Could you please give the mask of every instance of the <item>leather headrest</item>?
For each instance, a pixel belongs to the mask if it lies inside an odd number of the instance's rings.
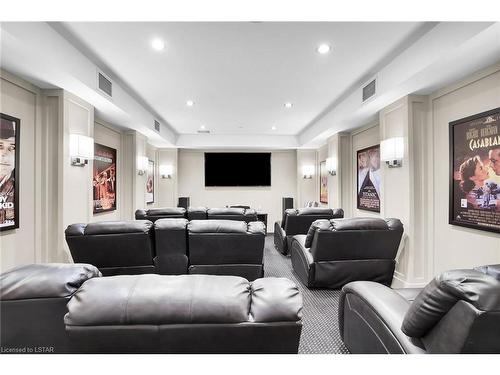
[[[444,272],[433,279],[422,291],[415,299],[408,310],[402,324],[402,330],[407,336],[418,338],[425,336],[440,320],[458,301],[462,300],[471,304],[478,309],[484,311],[496,311],[500,312],[500,282],[491,276],[475,270],[455,270]]]
[[[163,218],[165,219],[160,219],[155,222],[154,224],[155,230],[185,230],[187,226],[189,221],[187,219],[181,218]]]
[[[331,220],[332,228],[337,231],[358,230],[387,230],[389,229],[386,221],[380,218],[372,218],[356,217],[358,218],[337,219]]]
[[[71,224],[66,230],[66,236],[91,235],[113,234],[136,233],[148,233],[154,224],[148,220],[132,220],[130,221],[107,221],[85,224]]]
[[[244,215],[246,209],[242,208],[211,208],[207,210],[208,215]]]
[[[308,207],[306,208],[301,208],[297,209],[297,215],[328,215],[333,216],[333,210],[329,208],[313,207]]]
[[[475,268],[475,270],[489,275],[500,281],[500,264],[495,264],[497,265],[486,265]]]
[[[305,246],[309,249],[312,245],[313,239],[316,231],[327,230],[331,231],[332,228],[330,220],[326,219],[321,219],[313,222],[309,228],[306,238],[305,242]]]
[[[159,208],[149,209],[147,212],[148,215],[158,216],[177,215],[184,215],[186,212],[185,208],[179,207],[166,207],[164,208]]]
[[[188,225],[188,231],[191,233],[246,233],[248,226],[244,221],[226,220],[191,220]]]

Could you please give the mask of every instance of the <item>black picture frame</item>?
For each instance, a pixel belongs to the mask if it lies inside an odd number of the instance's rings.
[[[19,205],[19,200],[20,172],[19,168],[20,152],[20,127],[21,119],[2,113],[0,113],[0,119],[13,122],[15,126],[15,151],[14,158],[15,156],[14,167],[14,218],[14,222],[12,225],[4,226],[0,226],[0,232],[12,230],[20,228]]]
[[[491,226],[491,223],[476,223],[469,221],[461,220],[463,221],[457,220],[459,210],[457,210],[457,205],[458,199],[457,195],[458,191],[457,185],[457,181],[455,177],[456,170],[455,165],[455,159],[457,151],[457,141],[455,138],[455,127],[462,125],[463,126],[468,124],[472,127],[472,122],[478,123],[478,120],[485,119],[496,115],[497,119],[499,129],[500,127],[500,107],[493,109],[479,113],[449,122],[449,211],[448,220],[449,224],[487,232],[500,233],[500,227],[496,228]]]
[[[117,209],[117,182],[118,178],[117,161],[117,149],[98,143],[94,143],[94,157],[92,177],[93,193],[93,214],[96,215],[103,213],[114,211]],[[111,202],[110,206],[106,208],[102,208],[101,198],[96,186],[97,175],[98,175],[104,171],[100,168],[112,169],[113,173],[108,178],[108,184],[111,182],[109,178],[112,178],[112,183],[106,186],[110,189],[106,189],[104,194],[107,202]],[[100,158],[109,158],[109,161],[103,161],[105,165],[98,165]],[[95,197],[97,193],[98,197]]]
[[[378,202],[378,208],[370,208],[365,206],[361,204],[360,191],[360,185],[363,181],[360,181],[359,168],[359,155],[362,153],[366,153],[372,150],[378,150],[379,156],[379,166],[377,170],[380,170],[381,165],[380,164],[380,144],[376,144],[378,145],[373,145],[356,151],[356,178],[357,182],[356,187],[356,195],[357,209],[362,210],[373,212],[380,213],[381,202],[380,201],[380,196],[377,192]]]

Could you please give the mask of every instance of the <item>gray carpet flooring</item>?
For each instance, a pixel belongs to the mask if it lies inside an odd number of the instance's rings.
[[[281,255],[274,247],[273,236],[268,234],[265,241],[264,259],[265,277],[284,277],[293,281],[298,285],[303,297],[303,326],[299,350],[299,354],[346,354],[350,352],[344,345],[340,337],[338,325],[338,307],[340,291],[336,290],[310,289],[301,284],[292,269],[290,257]]]

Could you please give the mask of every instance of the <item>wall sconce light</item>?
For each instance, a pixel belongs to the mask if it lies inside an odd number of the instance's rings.
[[[137,159],[137,165],[138,175],[144,175],[148,167],[148,157],[144,156],[138,156]]]
[[[85,166],[89,160],[94,158],[94,140],[93,138],[77,134],[70,134],[69,141],[69,151],[71,159],[71,165],[76,166]]]
[[[173,171],[173,166],[171,165],[160,165],[159,169],[159,173],[160,173],[162,179],[169,179],[172,177]]]
[[[331,176],[335,176],[337,173],[337,159],[333,157],[331,157],[326,159],[326,168],[328,172]]]
[[[386,162],[390,168],[398,167],[402,167],[402,162],[404,155],[404,137],[394,137],[382,141],[380,146],[381,154],[381,160]]]
[[[306,179],[312,179],[312,175],[314,174],[314,166],[310,165],[308,165],[302,167],[303,178]]]

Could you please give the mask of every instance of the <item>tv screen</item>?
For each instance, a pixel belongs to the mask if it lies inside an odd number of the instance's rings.
[[[205,186],[271,186],[271,153],[205,153]]]

